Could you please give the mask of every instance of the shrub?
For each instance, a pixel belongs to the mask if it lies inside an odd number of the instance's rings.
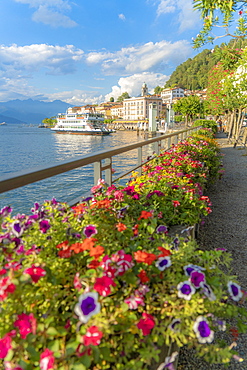
[[[194,122],[193,127],[201,126],[205,128],[210,128],[213,132],[214,133],[218,132],[217,131],[217,125],[216,121],[212,120],[199,119]]]
[[[11,216],[11,207],[1,209],[2,231],[0,238],[2,248],[0,278],[1,319],[0,326],[0,358],[5,369],[78,370],[90,369],[143,370],[160,363],[159,358],[161,349],[174,343],[179,347],[185,345],[194,346],[199,354],[211,362],[227,363],[236,352],[224,343],[215,339],[217,330],[231,329],[223,320],[230,317],[237,318],[236,326],[240,332],[244,331],[245,310],[237,303],[245,296],[234,278],[223,272],[218,266],[228,266],[231,259],[225,250],[201,251],[190,237],[190,230],[200,217],[210,212],[210,200],[202,194],[207,178],[215,174],[220,162],[215,160],[218,150],[208,130],[203,131],[154,158],[151,163],[144,167],[144,174],[139,179],[136,173],[127,185],[106,187],[102,179],[92,190],[92,196],[72,208],[53,199],[43,205],[35,204],[30,215]],[[170,236],[169,229],[173,223],[184,224],[184,237]],[[174,361],[176,353],[167,358],[163,367]]]

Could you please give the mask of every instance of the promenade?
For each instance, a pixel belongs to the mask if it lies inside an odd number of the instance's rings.
[[[221,179],[209,187],[206,193],[210,198],[212,202],[212,212],[207,218],[204,225],[200,227],[199,237],[198,241],[202,249],[212,250],[216,248],[225,248],[232,256],[232,274],[236,276],[243,290],[247,291],[247,149],[239,144],[234,149],[232,143],[228,145],[228,140],[225,133],[218,133],[216,137],[221,149],[223,160],[223,166],[225,173]],[[180,351],[178,370],[210,370],[227,369],[222,365],[210,365],[200,360],[194,356],[193,351],[188,351],[184,349]],[[232,361],[228,368],[230,370],[247,370],[247,334],[239,334],[236,349],[244,361],[242,362]],[[225,337],[223,333],[222,337],[230,344],[234,341],[233,337]],[[243,304],[247,310],[247,301]]]

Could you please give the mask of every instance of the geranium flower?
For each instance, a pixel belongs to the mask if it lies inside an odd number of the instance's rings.
[[[22,339],[26,339],[27,335],[31,333],[31,331],[34,335],[36,332],[36,327],[37,325],[36,320],[33,314],[32,313],[28,315],[24,313],[17,316],[19,318],[14,322],[14,326],[18,328],[19,328],[20,334]]]
[[[93,258],[97,259],[103,254],[105,250],[104,247],[103,247],[99,245],[95,246],[97,247],[93,247],[91,248],[89,253],[91,257],[95,257]]]
[[[11,281],[12,280],[8,277],[10,276],[7,276],[0,279],[0,301],[2,301],[6,299],[9,294],[9,293],[13,293],[15,291],[16,287]]]
[[[194,324],[193,329],[195,332],[199,342],[204,344],[205,343],[210,343],[213,341],[214,337],[214,331],[211,330],[209,326],[208,322],[205,317],[201,316],[199,316],[196,320]]]
[[[96,226],[94,225],[89,224],[89,226],[88,224],[85,228],[84,226],[83,233],[87,238],[88,238],[98,233]]]
[[[154,215],[150,212],[144,210],[143,212],[142,210],[140,217],[139,216],[138,220],[144,219],[147,219],[153,216]]]
[[[12,347],[11,341],[11,337],[7,335],[6,335],[2,338],[0,338],[0,359],[4,359],[8,354],[9,351]]]
[[[145,252],[145,251],[138,250],[138,251],[134,253],[135,260],[139,263],[143,262],[149,264],[147,265],[151,265],[153,262],[153,261],[157,259],[157,256],[154,254]]]
[[[29,274],[31,278],[34,283],[37,283],[40,279],[41,278],[46,275],[46,271],[40,267],[37,267],[33,264],[30,268],[25,269],[24,272],[25,274]]]
[[[198,288],[200,287],[203,282],[204,284],[205,278],[205,277],[204,273],[203,273],[199,271],[192,271],[190,276],[190,280],[195,287]]]
[[[145,312],[143,313],[142,314],[142,320],[141,318],[137,325],[137,326],[142,332],[142,333],[144,336],[149,335],[152,329],[155,325],[155,321],[153,316]]]
[[[183,281],[185,282],[181,282],[177,285],[178,293],[178,297],[180,298],[184,298],[186,300],[190,300],[192,295],[194,294],[196,290],[195,289],[193,285],[192,285],[190,281]]]
[[[242,290],[241,292],[241,287],[237,284],[231,281],[229,281],[227,285],[229,293],[231,297],[234,301],[238,301],[242,298],[243,294]]]
[[[121,250],[116,253],[114,253],[111,257],[111,261],[115,263],[117,267],[116,275],[123,275],[126,271],[134,266],[134,264],[132,260],[132,256],[130,254],[126,254],[124,250]]]
[[[120,223],[116,224],[116,227],[119,232],[121,232],[127,229],[127,226],[125,224],[118,222]]]
[[[92,316],[100,312],[100,308],[101,308],[100,304],[98,301],[98,293],[92,292],[88,292],[90,293],[85,293],[80,296],[79,299],[79,303],[77,303],[74,310],[75,312],[78,316],[80,321],[84,323],[86,323],[91,317]]]
[[[172,201],[174,207],[176,207],[180,206],[180,202],[175,200]]]
[[[40,356],[40,369],[43,370],[48,370],[53,369],[55,361],[55,359],[53,351],[52,351],[47,348],[42,352]]]
[[[149,282],[150,280],[150,279],[147,275],[146,271],[145,270],[141,270],[139,274],[137,275],[140,279],[142,283]]]
[[[99,331],[97,326],[92,326],[88,328],[86,333],[83,337],[83,343],[86,347],[87,346],[91,345],[96,346],[100,344],[103,333],[100,331]]]
[[[134,310],[138,308],[139,305],[144,306],[145,306],[143,298],[138,296],[132,295],[130,297],[125,299],[124,301],[127,305],[128,303],[129,308]]]
[[[106,296],[108,296],[111,292],[110,286],[116,286],[115,282],[111,278],[107,276],[102,276],[104,277],[96,278],[96,281],[94,285],[94,289],[101,295],[105,297]]]
[[[158,258],[158,259],[155,264],[157,268],[161,271],[163,271],[167,268],[171,266],[171,260],[169,256],[165,257],[162,257]]]
[[[81,242],[78,242],[71,245],[70,248],[75,253],[77,254],[82,252],[86,250],[90,250],[94,245],[97,240],[97,239],[90,237],[85,239]]]

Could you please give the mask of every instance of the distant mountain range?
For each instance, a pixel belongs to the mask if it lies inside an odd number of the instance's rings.
[[[21,100],[18,99],[5,102],[0,102],[0,122],[12,123],[16,123],[41,124],[43,119],[48,118],[55,116],[59,113],[64,113],[71,105],[65,102],[58,100],[51,102],[45,102],[38,100],[26,99],[28,100]]]

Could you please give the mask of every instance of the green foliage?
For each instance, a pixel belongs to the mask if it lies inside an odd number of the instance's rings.
[[[191,120],[197,115],[201,113],[203,110],[203,105],[200,99],[197,95],[191,95],[187,97],[184,97],[179,100],[174,104],[173,105],[173,111],[178,112],[187,117]]]
[[[198,120],[197,120],[193,123],[193,127],[201,126],[205,128],[209,128],[213,131],[212,132],[216,133],[217,131],[217,125],[216,121],[212,120],[208,120],[200,119]]]
[[[129,92],[125,92],[123,93],[118,97],[117,102],[121,102],[125,99],[131,98],[130,97],[128,93]]]
[[[156,86],[154,90],[154,94],[160,94],[163,89],[162,87],[158,86]]]

